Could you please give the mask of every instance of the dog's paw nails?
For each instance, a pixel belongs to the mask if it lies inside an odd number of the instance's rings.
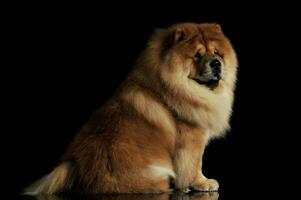
[[[181,191],[184,193],[189,193],[191,190],[189,188],[185,188]]]

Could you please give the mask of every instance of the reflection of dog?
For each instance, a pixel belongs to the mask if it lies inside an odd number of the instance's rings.
[[[99,110],[95,112],[91,118],[78,134],[66,152],[61,163],[48,175],[38,181],[26,190],[27,194],[70,192],[91,193],[128,193],[165,192],[169,191],[169,180],[172,179],[176,188],[182,190],[192,189],[206,191],[218,189],[218,184],[215,180],[206,178],[201,171],[204,148],[210,139],[221,136],[229,126],[228,124],[232,105],[237,65],[236,56],[229,41],[223,34],[219,24],[200,24],[186,23],[172,26],[166,29],[158,30],[153,36],[128,77],[110,100]]]
[[[217,200],[219,196],[220,195],[216,192],[197,192],[199,193],[186,194],[182,193],[178,193],[168,194],[170,193],[156,194],[151,195],[149,194],[115,194],[109,195],[111,194],[103,195],[89,195],[88,197],[84,197],[84,199],[97,200]],[[71,196],[65,195],[49,195],[45,194],[47,195],[38,195],[36,199],[39,200],[70,200],[74,199],[74,196],[70,195]]]

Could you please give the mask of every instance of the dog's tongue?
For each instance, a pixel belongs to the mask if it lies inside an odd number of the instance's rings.
[[[212,76],[214,77],[210,77],[212,78],[207,81],[209,83],[216,82],[217,82],[221,79],[217,76]]]

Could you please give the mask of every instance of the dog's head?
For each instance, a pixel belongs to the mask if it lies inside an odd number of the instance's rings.
[[[149,41],[148,46],[139,58],[137,64],[133,70],[131,78],[138,83],[158,95],[167,107],[170,108],[177,118],[190,124],[210,130],[210,134],[216,136],[221,133],[229,127],[228,121],[231,111],[231,107],[233,100],[233,92],[236,78],[237,64],[236,55],[229,40],[225,36],[222,31],[220,25],[214,23],[210,24],[182,23],[155,32]]]
[[[224,35],[221,29],[220,25],[214,23],[208,24],[182,23],[172,26],[166,29],[160,30],[151,39],[149,47],[158,52],[157,57],[159,69],[164,75],[170,82],[170,79],[177,79],[177,81],[185,82],[188,84],[200,87],[206,87],[207,89],[214,90],[226,83],[234,84],[237,65],[236,55],[228,39]]]

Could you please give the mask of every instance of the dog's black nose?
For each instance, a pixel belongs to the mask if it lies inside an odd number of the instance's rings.
[[[222,62],[221,64],[220,60],[216,59],[212,60],[211,60],[209,64],[210,68],[211,66],[212,71],[215,76],[219,76],[221,72]]]

